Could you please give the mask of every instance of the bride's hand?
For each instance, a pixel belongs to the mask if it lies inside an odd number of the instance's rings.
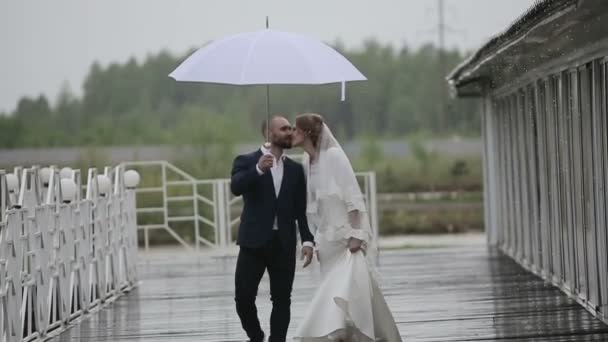
[[[358,238],[351,237],[348,242],[348,247],[351,252],[351,253],[355,253],[362,249],[362,240],[356,239]]]

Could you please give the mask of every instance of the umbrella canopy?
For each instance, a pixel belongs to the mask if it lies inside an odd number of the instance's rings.
[[[169,76],[177,81],[213,83],[239,85],[270,85],[274,84],[293,85],[299,84],[304,85],[340,83],[366,80],[366,77],[343,56],[331,47],[322,42],[301,34],[264,29],[259,31],[236,34],[213,42],[199,49],[178,66]]]
[[[335,83],[341,83],[341,100],[345,100],[345,83],[349,81],[362,81],[367,79],[352,63],[334,49],[322,42],[305,35],[268,29],[268,21],[267,28],[262,30],[237,34],[214,41],[196,51],[178,66],[169,76],[177,81],[190,82],[199,82],[236,85],[266,85],[267,121],[267,130],[269,129],[270,109],[269,85],[315,85]]]

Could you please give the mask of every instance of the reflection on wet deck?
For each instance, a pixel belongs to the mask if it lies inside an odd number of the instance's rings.
[[[382,254],[380,268],[383,275],[382,285],[388,304],[392,309],[402,335],[408,341],[608,341],[608,327],[590,315],[580,306],[557,290],[524,270],[508,258],[486,250],[485,246],[388,251]],[[50,341],[56,342],[74,341],[246,341],[233,306],[233,273],[235,258],[197,258],[167,254],[166,258],[141,263],[139,268],[141,283],[139,288]],[[299,271],[295,281],[290,332],[294,331],[318,280],[313,271]],[[261,286],[258,304],[261,319],[267,326],[270,309],[267,277]]]

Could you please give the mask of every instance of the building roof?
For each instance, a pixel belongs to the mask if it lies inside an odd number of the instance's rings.
[[[608,19],[608,0],[537,0],[534,5],[513,22],[507,29],[492,38],[450,73],[447,78],[458,96],[480,96],[485,85],[496,88],[549,61],[581,47],[608,37],[605,24]]]

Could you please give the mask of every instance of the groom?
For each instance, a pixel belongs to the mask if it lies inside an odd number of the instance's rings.
[[[293,129],[288,120],[280,116],[274,116],[270,122],[268,139],[270,148],[263,146],[255,152],[238,156],[234,161],[231,175],[231,191],[236,196],[242,195],[244,203],[237,243],[240,247],[235,274],[235,294],[236,308],[243,328],[252,342],[263,342],[264,336],[257,314],[255,302],[260,281],[266,269],[269,275],[272,306],[269,342],[285,342],[290,318],[291,294],[295,271],[296,255],[296,223],[303,243],[302,258],[306,258],[304,267],[310,264],[313,254],[314,239],[308,227],[306,216],[306,182],[302,166],[283,155],[284,149],[290,149]]]

